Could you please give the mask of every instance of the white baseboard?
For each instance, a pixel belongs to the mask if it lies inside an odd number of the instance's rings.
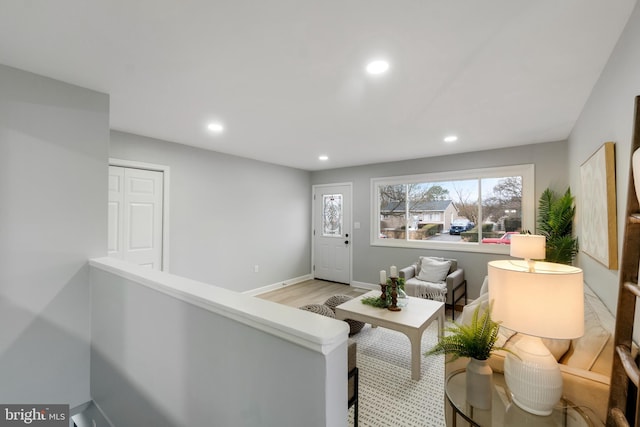
[[[351,286],[357,288],[367,289],[372,290],[379,290],[381,285],[373,284],[365,282],[351,281],[350,287]]]
[[[241,292],[247,295],[254,296],[282,288],[313,279],[313,275],[310,274],[305,275],[272,284],[262,287],[253,289],[246,291]]]

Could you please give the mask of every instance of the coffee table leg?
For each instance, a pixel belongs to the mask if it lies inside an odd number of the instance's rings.
[[[416,331],[408,336],[410,341],[411,347],[411,378],[414,380],[420,380],[421,376],[421,341],[422,331]]]
[[[413,331],[406,334],[410,340],[411,348],[411,370],[412,374],[411,378],[414,380],[420,380],[421,376],[421,348],[423,331]],[[438,327],[438,335],[439,339],[442,338],[444,330],[445,314],[444,309],[442,309],[437,317]]]

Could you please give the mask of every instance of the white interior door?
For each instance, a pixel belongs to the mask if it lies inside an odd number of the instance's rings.
[[[313,232],[314,242],[314,278],[350,284],[351,272],[351,184],[340,184],[328,186],[315,186],[314,191],[314,228]]]
[[[162,270],[163,194],[163,172],[113,166],[109,166],[108,241],[108,255],[152,269]]]

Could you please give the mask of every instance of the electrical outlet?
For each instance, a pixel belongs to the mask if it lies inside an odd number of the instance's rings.
[[[254,265],[254,272],[257,273],[259,272],[259,265]]]

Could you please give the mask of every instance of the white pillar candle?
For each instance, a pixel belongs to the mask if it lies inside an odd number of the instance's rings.
[[[397,278],[397,270],[396,266],[391,266],[390,269],[390,276],[393,278]]]
[[[381,270],[380,273],[380,284],[386,284],[386,272],[385,270]]]

